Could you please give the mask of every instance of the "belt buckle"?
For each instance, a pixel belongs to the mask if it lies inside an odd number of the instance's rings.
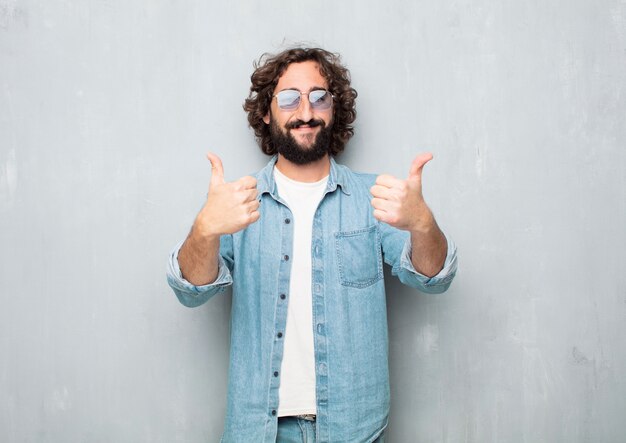
[[[316,419],[316,414],[300,414],[302,415],[297,415],[295,416],[296,418],[305,420],[310,421],[315,421]]]

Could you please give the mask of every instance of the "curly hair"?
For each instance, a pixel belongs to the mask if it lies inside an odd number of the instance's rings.
[[[244,110],[248,113],[248,121],[250,126],[254,131],[263,152],[268,155],[273,155],[277,153],[277,149],[272,143],[269,125],[264,123],[263,118],[269,113],[273,93],[279,79],[284,73],[290,64],[313,61],[319,65],[320,74],[327,80],[329,90],[334,96],[332,135],[329,150],[333,156],[343,151],[346,143],[354,135],[354,129],[352,125],[356,117],[355,100],[358,92],[350,86],[350,72],[340,63],[340,56],[320,48],[292,48],[275,55],[265,53],[254,64],[255,70],[251,76],[251,82],[250,93],[243,106]]]

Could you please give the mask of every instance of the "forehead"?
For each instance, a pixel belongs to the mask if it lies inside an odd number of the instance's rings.
[[[287,89],[297,89],[301,91],[308,91],[314,88],[327,88],[328,84],[324,76],[320,73],[319,64],[314,61],[307,61],[303,62],[290,64],[279,79],[276,87],[276,91]]]

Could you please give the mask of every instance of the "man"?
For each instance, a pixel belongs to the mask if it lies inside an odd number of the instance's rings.
[[[383,260],[391,266],[391,272],[404,283],[428,293],[445,292],[456,272],[455,245],[443,235],[421,194],[422,166],[433,157],[429,154],[417,155],[406,179],[355,173],[333,161],[353,133],[356,91],[350,87],[349,74],[337,56],[322,49],[298,48],[260,59],[253,74],[250,94],[243,108],[265,154],[274,155],[267,166],[254,177],[244,177],[232,183],[225,183],[222,162],[214,153],[208,155],[213,168],[208,196],[185,241],[169,258],[168,280],[182,304],[196,307],[233,284],[228,398],[223,442],[382,442],[389,411],[388,345]]]

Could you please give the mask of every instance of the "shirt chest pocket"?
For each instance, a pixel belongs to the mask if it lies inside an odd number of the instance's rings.
[[[381,243],[379,232],[376,226],[374,225],[369,227],[356,230],[339,232],[335,233],[335,241],[339,279],[341,284],[345,286],[357,288],[364,288],[373,284],[383,278]]]

